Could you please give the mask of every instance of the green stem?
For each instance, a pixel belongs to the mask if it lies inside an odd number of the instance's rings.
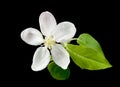
[[[68,42],[66,43],[61,43],[65,48],[67,44],[68,43],[69,43],[74,40],[77,40],[79,38],[73,38]]]
[[[77,40],[79,38],[72,38],[71,41],[73,40]]]

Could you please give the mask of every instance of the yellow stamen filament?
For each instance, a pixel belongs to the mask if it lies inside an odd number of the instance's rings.
[[[56,43],[53,36],[52,35],[48,38],[46,37],[44,42],[45,46],[46,47],[50,49],[52,48],[52,46],[56,44]]]

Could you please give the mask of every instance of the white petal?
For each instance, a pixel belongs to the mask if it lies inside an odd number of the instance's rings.
[[[54,31],[54,30],[56,26],[56,21],[54,17],[50,12],[47,11],[42,13],[41,14],[39,18],[39,20],[41,31],[43,34],[44,35],[48,37],[50,36],[52,31]]]
[[[57,27],[55,34],[54,32],[54,37],[57,42],[64,42],[69,41],[73,36],[74,38],[75,32],[76,34],[76,29],[73,23],[67,22],[61,22],[63,23],[59,23]]]
[[[43,47],[39,47],[36,51],[33,57],[33,62],[31,67],[33,71],[38,71],[42,70],[47,67],[47,66],[50,61],[50,54],[47,48]]]
[[[32,28],[28,28],[26,29],[21,32],[21,36],[22,40],[31,45],[41,45],[39,44],[43,43],[43,38],[41,34],[37,29]]]
[[[67,68],[70,62],[69,54],[68,53],[62,45],[58,44],[57,44],[54,46],[53,47],[51,51],[52,57],[55,63],[59,66],[64,69],[68,69]]]

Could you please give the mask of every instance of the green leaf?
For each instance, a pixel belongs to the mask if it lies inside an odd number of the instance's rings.
[[[53,78],[57,80],[65,80],[69,78],[70,74],[70,69],[69,68],[65,70],[64,71],[61,67],[57,66],[54,62],[51,62],[48,66],[48,70]]]
[[[108,62],[104,56],[104,55],[97,51],[87,47],[78,45],[67,44],[66,47],[66,48],[75,64],[79,66],[80,68],[85,69],[92,70],[96,70],[105,69],[111,67],[110,63]]]
[[[78,37],[77,42],[79,45],[87,47],[95,50],[103,54],[103,52],[100,45],[91,35],[85,33],[83,34],[82,34]]]

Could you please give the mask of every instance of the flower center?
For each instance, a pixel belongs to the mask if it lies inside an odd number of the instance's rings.
[[[52,46],[56,44],[55,39],[54,41],[54,36],[52,34],[48,39],[46,36],[44,43],[45,47],[46,47],[50,49],[52,48]]]

